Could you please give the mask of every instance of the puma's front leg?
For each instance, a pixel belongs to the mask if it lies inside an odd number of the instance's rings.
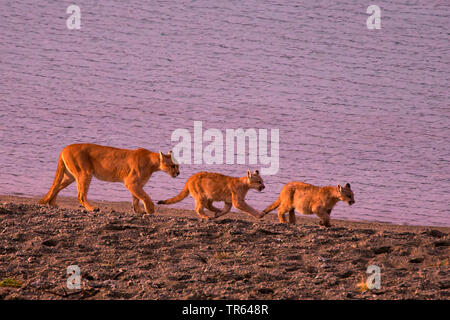
[[[215,215],[216,215],[221,212],[221,210],[213,205],[213,201],[209,199],[210,200],[207,200],[206,206],[209,211],[210,209],[210,211],[215,213]]]
[[[154,209],[154,205],[149,195],[143,190],[142,186],[138,185],[132,178],[128,178],[130,179],[125,180],[125,184],[126,188],[130,191],[133,197],[133,209],[135,206],[135,202],[134,198],[136,198],[144,203],[145,212],[148,214],[153,214],[155,210]]]
[[[265,214],[254,209],[245,202],[244,199],[241,199],[236,196],[233,194],[232,198],[232,202],[233,206],[240,210],[249,214],[253,216],[258,219],[262,218]]]
[[[139,204],[139,199],[133,195],[132,198],[132,204],[133,210],[135,213],[139,213],[140,214],[144,213],[144,211]]]
[[[295,209],[293,208],[289,210],[289,223],[294,224],[296,224],[296,222]]]
[[[316,214],[320,219],[321,221],[318,223],[322,226],[329,227],[331,227],[330,221],[330,217],[329,213],[325,210],[323,209],[321,209],[317,211]]]
[[[217,218],[224,215],[230,211],[232,207],[232,203],[230,202],[225,202],[225,205],[223,209],[219,212],[215,214],[214,218]]]

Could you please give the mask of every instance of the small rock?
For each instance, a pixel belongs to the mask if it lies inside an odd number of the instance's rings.
[[[41,243],[46,246],[52,247],[57,245],[58,241],[53,239],[48,239],[50,240],[46,240]]]
[[[433,237],[440,238],[446,235],[446,234],[438,230],[434,229],[430,230],[429,230],[425,232],[427,234]]]
[[[362,229],[358,231],[361,233],[363,233],[371,235],[375,233],[375,231],[371,229]]]
[[[183,274],[185,275],[178,276],[177,279],[179,281],[188,280],[192,278],[192,276],[188,274]]]
[[[273,289],[267,288],[262,288],[258,289],[258,292],[262,294],[272,294],[274,293]]]
[[[415,257],[417,258],[413,258],[408,261],[411,263],[421,263],[425,260],[424,259],[423,257]]]
[[[450,245],[450,241],[446,240],[442,240],[434,242],[435,247],[443,247],[448,246]]]
[[[104,282],[103,280],[103,285],[104,287],[108,287],[112,289],[113,290],[117,289],[116,288],[116,283],[115,285],[114,281],[110,280],[105,280]]]
[[[286,259],[287,260],[302,260],[302,256],[300,255],[289,255],[291,256],[287,256]]]
[[[318,272],[317,268],[316,268],[312,266],[308,266],[306,269],[307,272],[310,273],[316,273]]]
[[[448,289],[450,288],[450,282],[449,280],[445,280],[438,283],[439,288],[443,290]]]
[[[376,254],[390,253],[392,250],[391,246],[380,246],[382,247],[372,248],[372,251]]]
[[[89,281],[94,280],[94,277],[91,275],[87,274],[83,276],[84,279],[89,280]]]
[[[93,288],[100,288],[105,287],[105,285],[99,282],[90,282],[88,285]]]
[[[409,249],[405,249],[407,250],[402,250],[398,252],[398,255],[401,256],[407,256],[411,254],[409,253],[411,253]]]
[[[300,266],[290,266],[292,267],[288,267],[284,270],[287,272],[290,272],[295,271],[300,269]]]
[[[340,273],[339,272],[336,276],[340,278],[346,278],[350,277],[353,273],[353,271],[351,270],[347,270],[347,271]]]
[[[322,279],[317,279],[319,280],[315,280],[313,283],[316,285],[318,285],[324,282],[324,280]]]

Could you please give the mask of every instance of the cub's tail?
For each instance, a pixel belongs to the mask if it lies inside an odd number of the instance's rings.
[[[156,203],[158,204],[173,204],[181,201],[186,198],[189,194],[189,190],[188,183],[186,183],[182,191],[176,196],[172,198],[165,200],[161,200]]]
[[[270,213],[269,212],[274,210],[280,206],[281,202],[280,196],[275,202],[270,205],[265,209],[263,211],[264,214]]]

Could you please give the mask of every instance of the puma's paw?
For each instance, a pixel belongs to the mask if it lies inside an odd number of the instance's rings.
[[[330,222],[326,221],[327,222],[320,221],[319,224],[320,226],[324,226],[328,228],[332,226],[331,225]]]
[[[144,211],[141,207],[137,206],[139,207],[134,207],[132,208],[134,213],[141,214],[145,213],[144,212]]]

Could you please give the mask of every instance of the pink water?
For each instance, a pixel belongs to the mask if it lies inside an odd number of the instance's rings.
[[[380,221],[416,225],[450,225],[450,130],[449,81],[450,75],[449,34],[450,8],[447,1],[376,1],[382,11],[382,30],[367,30],[367,4],[356,1],[100,1],[76,0],[81,9],[81,31],[67,30],[65,10],[70,2],[26,1],[1,1],[0,9],[0,194],[32,195],[39,196],[47,192],[54,176],[58,154],[65,145],[77,142],[90,142],[128,148],[143,147],[156,151],[168,151],[174,144],[170,139],[172,131],[179,128],[193,129],[193,120],[202,120],[204,128],[280,128],[280,169],[277,175],[265,177],[266,188],[263,193],[248,192],[248,202],[260,210],[272,202],[286,182],[297,180],[319,185],[351,183],[357,203],[351,207],[338,203],[332,217],[343,219]],[[162,173],[155,174],[145,188],[154,200],[175,196],[190,175],[200,170],[217,171],[236,176],[245,175],[247,168],[255,169],[261,166],[237,165],[183,165],[179,178],[173,179]],[[90,199],[131,200],[123,185],[93,181],[89,194]],[[60,194],[67,196],[76,196],[75,184]],[[186,199],[179,207],[193,208],[193,199]]]

